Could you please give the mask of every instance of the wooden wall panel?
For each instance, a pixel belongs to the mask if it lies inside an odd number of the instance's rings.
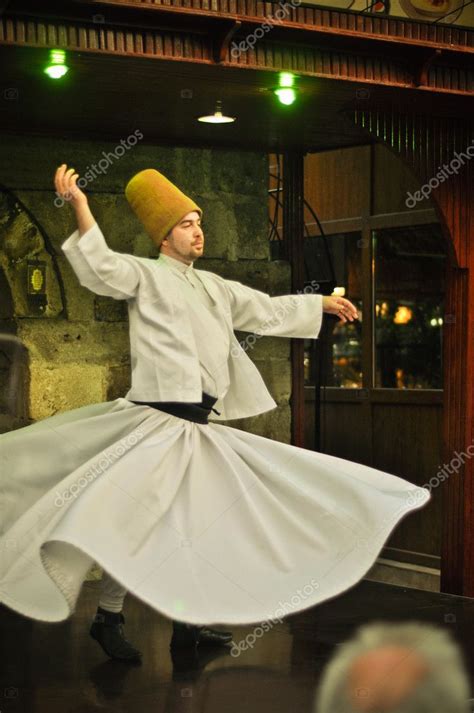
[[[400,160],[383,144],[377,144],[374,148],[373,179],[373,214],[380,214],[395,212],[402,212],[407,210],[406,200],[408,196],[419,190],[420,186],[419,180],[413,170],[404,162]],[[434,202],[430,199],[425,199],[417,205],[417,208],[424,209],[434,208]]]
[[[441,405],[396,405],[392,403],[387,405],[374,403],[372,417],[373,451],[372,466],[394,474],[420,486],[430,482],[430,478],[435,477],[442,462],[442,428],[443,414]],[[439,556],[441,555],[442,487],[431,489],[432,499],[428,506],[404,519],[390,538],[387,546]]]
[[[370,428],[366,427],[370,420],[367,416],[367,406],[362,403],[338,402],[325,401],[323,392],[321,408],[321,422],[318,426],[321,437],[321,451],[340,458],[367,465],[371,465],[372,459],[371,437]],[[306,396],[305,409],[306,439],[305,448],[314,448],[315,434],[314,389],[309,388],[305,390]]]
[[[320,427],[322,452],[373,467],[398,476],[421,486],[429,482],[443,464],[442,451],[443,406],[438,397],[431,398],[426,394],[412,394],[411,403],[396,402],[397,398],[405,400],[406,394],[392,393],[385,403],[379,390],[374,393],[372,402],[355,400],[352,394],[345,400],[342,392],[328,396],[323,402]],[[441,531],[443,487],[435,487],[432,491],[432,500],[429,506],[402,520],[387,542],[386,547],[429,555],[439,559],[442,549]],[[310,448],[314,447],[314,389],[306,387],[305,447]],[[415,403],[418,397],[421,403]]]
[[[369,213],[370,179],[370,146],[363,146],[346,149],[309,154],[305,158],[305,197],[317,214],[321,221],[335,220],[342,217],[347,218],[357,217]],[[314,220],[307,210],[304,218],[308,222]]]

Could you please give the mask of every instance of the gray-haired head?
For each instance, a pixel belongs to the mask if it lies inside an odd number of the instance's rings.
[[[344,643],[326,666],[315,696],[315,713],[449,713],[472,713],[468,701],[470,694],[469,680],[460,649],[447,631],[433,625],[416,622],[373,622],[359,628],[352,639]]]

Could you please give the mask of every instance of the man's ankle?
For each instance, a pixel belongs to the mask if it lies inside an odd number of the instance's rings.
[[[122,608],[118,611],[107,609],[98,605],[97,610],[98,613],[110,615],[120,615],[122,612]]]
[[[98,607],[93,619],[94,623],[99,623],[110,625],[115,625],[120,624],[124,622],[124,617],[122,612],[112,612],[103,608],[99,606]]]

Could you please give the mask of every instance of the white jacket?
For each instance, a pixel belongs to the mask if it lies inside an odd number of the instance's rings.
[[[200,402],[202,397],[200,367],[188,312],[179,279],[166,265],[165,260],[146,258],[115,252],[108,247],[97,222],[81,238],[76,230],[61,246],[81,285],[97,294],[127,300],[128,306],[131,362],[131,388],[124,397],[130,400]],[[255,365],[235,337],[234,329],[265,336],[304,338],[318,338],[322,321],[322,294],[302,294],[271,297],[267,294],[205,270],[199,270],[199,275],[209,293],[222,308],[231,338],[231,347],[228,364],[231,385],[223,398],[213,405],[221,414],[210,413],[209,420],[217,421],[248,417],[273,409],[277,406]]]

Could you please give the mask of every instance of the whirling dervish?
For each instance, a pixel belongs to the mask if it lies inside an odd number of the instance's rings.
[[[172,647],[232,642],[232,633],[209,628],[274,620],[318,604],[351,588],[369,571],[393,529],[409,513],[428,503],[429,491],[374,468],[259,436],[219,422],[268,412],[277,407],[258,370],[234,334],[234,329],[264,337],[318,338],[324,313],[336,315],[344,322],[359,318],[353,303],[343,297],[312,294],[272,296],[193,265],[205,253],[201,208],[156,169],[146,169],[133,176],[125,188],[126,198],[160,253],[156,260],[112,251],[89,208],[87,196],[77,185],[78,174],[64,164],[56,170],[55,189],[74,209],[78,228],[60,246],[84,289],[128,303],[132,387],[123,397],[66,411],[0,436],[2,517],[0,527],[0,601],[18,613],[45,622],[63,621],[73,614],[83,582],[95,561],[104,569],[99,605],[90,632],[109,657],[130,661],[141,659],[140,650],[125,639],[123,605],[127,591],[174,621]]]

